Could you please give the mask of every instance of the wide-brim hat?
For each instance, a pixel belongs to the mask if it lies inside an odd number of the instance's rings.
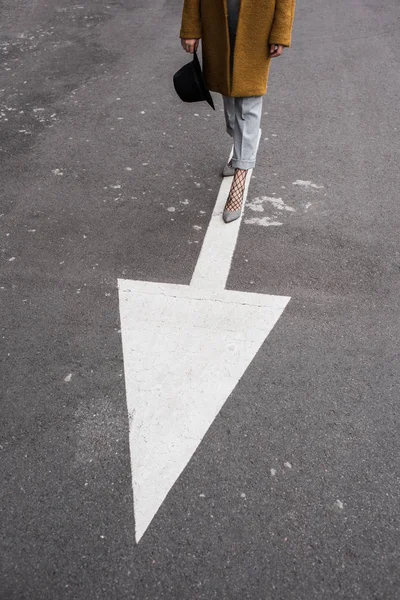
[[[194,54],[193,60],[177,71],[173,77],[174,86],[178,95],[182,101],[191,103],[194,102],[207,101],[210,106],[215,110],[214,102],[206,84],[196,51]]]

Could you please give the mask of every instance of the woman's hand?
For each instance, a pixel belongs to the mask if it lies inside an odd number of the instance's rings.
[[[283,45],[271,44],[270,43],[269,56],[271,58],[277,57],[279,56],[283,53],[284,47]]]
[[[181,39],[181,44],[184,50],[189,53],[193,54],[198,48],[200,39]]]

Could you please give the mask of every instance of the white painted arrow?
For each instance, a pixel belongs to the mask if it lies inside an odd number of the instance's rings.
[[[130,446],[136,534],[136,541],[140,540],[173,485],[189,461],[215,418],[284,310],[291,298],[224,290],[228,276],[241,220],[226,225],[221,216],[232,179],[227,177],[222,184],[190,286],[123,280],[119,280],[119,297],[126,391],[129,418]],[[247,176],[246,195],[252,172]]]

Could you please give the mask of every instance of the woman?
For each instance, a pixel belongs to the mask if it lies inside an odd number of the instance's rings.
[[[198,47],[200,38],[202,41],[203,65],[205,79],[210,90],[221,93],[223,97],[227,132],[233,138],[234,146],[233,159],[224,167],[223,176],[234,176],[230,191],[223,214],[224,221],[228,223],[240,217],[244,193],[247,171],[255,166],[257,150],[258,136],[262,112],[263,97],[266,92],[270,60],[281,55],[284,48],[290,46],[295,6],[295,0],[184,0],[180,37],[183,48],[192,54]]]

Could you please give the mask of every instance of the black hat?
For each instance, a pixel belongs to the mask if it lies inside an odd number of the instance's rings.
[[[211,107],[215,110],[213,99],[206,85],[198,57],[195,51],[193,61],[185,65],[174,75],[173,79],[175,90],[182,101],[191,103],[192,102],[207,101]]]

